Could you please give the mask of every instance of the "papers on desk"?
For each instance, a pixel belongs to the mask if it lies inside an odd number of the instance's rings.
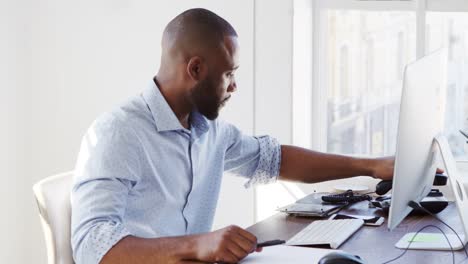
[[[262,252],[257,253],[253,253],[249,255],[243,260],[238,264],[260,264],[264,263],[273,264],[283,264],[287,263],[302,264],[318,263],[321,258],[327,254],[336,250],[302,247],[288,246],[281,245],[268,247],[263,248]]]

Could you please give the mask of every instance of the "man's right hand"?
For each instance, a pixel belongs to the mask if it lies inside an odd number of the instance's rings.
[[[233,225],[208,233],[197,235],[195,243],[196,253],[196,259],[200,261],[214,263],[220,262],[223,263],[236,263],[247,256],[249,254],[255,251],[261,251],[261,248],[257,249],[257,238],[249,232],[237,226]]]
[[[200,261],[204,263],[236,263],[254,251],[260,252],[262,248],[257,248],[257,239],[254,235],[239,227],[235,226],[228,226],[228,227],[208,233],[185,236],[153,238],[141,238],[133,236],[128,236],[122,239],[107,252],[100,262],[102,264],[152,263],[185,264],[200,263]]]

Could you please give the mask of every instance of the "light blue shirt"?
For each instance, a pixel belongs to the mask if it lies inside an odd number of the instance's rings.
[[[184,129],[155,84],[151,82],[141,95],[133,98],[113,111],[102,115],[90,127],[83,139],[75,170],[75,176],[71,195],[72,211],[72,246],[75,263],[98,263],[111,247],[124,237],[129,235],[148,238],[185,235],[210,231],[217,203],[223,172],[228,172],[248,178],[245,186],[275,181],[279,173],[281,150],[279,143],[275,139],[265,136],[260,138],[243,135],[235,126],[218,120],[211,121],[195,111],[190,118],[190,129]]]

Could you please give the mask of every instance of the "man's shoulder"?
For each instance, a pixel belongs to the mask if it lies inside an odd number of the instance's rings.
[[[232,124],[225,120],[218,118],[214,120],[208,120],[209,125],[217,128],[227,128],[233,126]]]
[[[210,121],[213,123],[209,124],[219,130],[226,131],[235,130],[239,130],[236,125],[233,124],[225,120],[219,119],[215,119],[217,120]]]
[[[218,132],[216,133],[224,133],[228,132],[229,134],[229,131],[233,125],[226,121],[218,118],[214,120],[208,120],[207,118],[207,123],[209,127],[209,128],[212,132],[214,130]]]
[[[139,128],[153,124],[152,118],[150,113],[144,102],[140,96],[135,96],[120,104],[112,110],[103,113],[96,118],[92,125],[93,128],[103,132],[125,132],[138,131]]]

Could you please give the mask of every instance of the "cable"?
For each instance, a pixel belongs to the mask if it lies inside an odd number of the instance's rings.
[[[468,259],[468,253],[465,244],[462,240],[458,234],[452,227],[447,224],[442,220],[422,206],[418,203],[414,201],[410,201],[408,204],[411,208],[415,209],[419,209],[425,212],[433,217],[449,228],[457,237],[459,240],[462,246],[467,257]]]
[[[408,250],[411,244],[414,240],[415,238],[420,232],[429,227],[432,227],[437,229],[443,234],[447,241],[451,249],[452,255],[452,263],[455,264],[455,254],[452,246],[448,238],[441,228],[438,227],[433,225],[426,225],[418,230],[413,236],[409,242],[408,246],[407,246],[403,252],[403,253],[396,257],[383,263],[384,264],[386,264],[394,261],[402,257]]]
[[[421,210],[433,217],[446,226],[455,234],[462,245],[463,248],[468,259],[468,253],[464,243],[456,231],[449,225],[432,213],[418,203],[414,201],[411,201],[407,204],[412,208]],[[437,229],[443,234],[449,245],[452,253],[452,259],[454,264],[455,262],[455,255],[454,250],[446,234],[439,227],[432,225],[427,225],[417,231],[410,241],[410,242],[402,254],[401,254],[395,258],[388,261],[384,262],[384,264],[392,262],[400,258],[406,253],[414,239],[421,231],[428,227],[433,227]]]
[[[342,205],[342,206],[337,209],[339,210],[332,212],[335,214],[337,214],[344,209],[349,206],[355,204],[353,203],[348,202]]]

